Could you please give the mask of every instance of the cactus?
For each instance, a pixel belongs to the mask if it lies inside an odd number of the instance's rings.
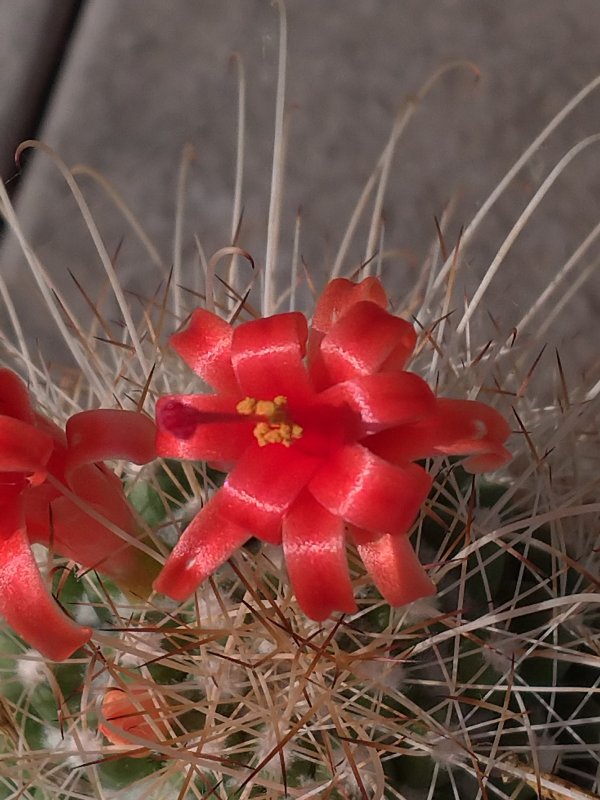
[[[368,579],[355,547],[348,554],[357,611],[315,622],[305,614],[292,590],[280,547],[250,538],[186,601],[173,601],[156,592],[147,598],[95,570],[83,570],[43,546],[33,546],[40,569],[48,574],[55,599],[79,624],[92,628],[91,640],[61,663],[49,661],[6,627],[0,632],[1,740],[0,797],[46,800],[85,798],[341,798],[591,798],[598,789],[598,595],[596,528],[600,507],[597,501],[598,384],[572,387],[558,356],[538,355],[539,340],[525,341],[498,326],[492,339],[487,335],[483,292],[470,299],[460,322],[447,316],[457,302],[451,291],[463,248],[477,231],[478,217],[444,264],[432,259],[408,302],[420,337],[410,370],[429,380],[438,395],[486,400],[512,421],[511,462],[494,473],[473,476],[458,457],[436,454],[424,462],[434,484],[412,527],[411,541],[437,588],[437,594],[393,609]],[[164,293],[150,302],[138,319],[123,312],[125,346],[116,348],[95,338],[95,322],[70,328],[90,331],[84,341],[64,327],[78,369],[56,377],[32,359],[21,336],[7,337],[7,364],[26,376],[38,411],[62,425],[74,412],[108,404],[116,396],[121,407],[151,413],[161,395],[197,391],[197,380],[164,344],[164,328],[174,331],[191,313],[183,294],[165,275]],[[159,459],[139,467],[118,461],[114,467],[144,535],[145,555],[161,563],[199,509],[223,485],[224,473],[202,462]],[[262,292],[245,286],[238,258],[249,256],[236,245],[218,252],[208,263],[206,307],[228,318],[273,313],[277,213],[272,213],[269,230],[270,249]],[[225,256],[229,259],[225,290],[214,289],[214,269]],[[6,221],[21,235],[19,222],[3,189],[0,201]],[[389,145],[371,182],[384,186]],[[38,260],[22,240],[31,268],[44,281]],[[530,310],[525,329],[542,306]],[[339,261],[352,273],[342,251]]]

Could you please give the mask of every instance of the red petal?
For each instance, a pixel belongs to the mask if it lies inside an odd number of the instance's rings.
[[[184,361],[209,385],[220,391],[234,393],[239,391],[231,363],[231,346],[233,331],[231,325],[216,315],[203,309],[197,309],[193,313],[187,328],[171,337],[170,344]]]
[[[416,335],[411,325],[406,321],[387,312],[376,304],[369,302],[361,302],[352,306],[331,329],[322,341],[320,352],[330,383],[344,381],[359,375],[368,375],[380,371],[388,360],[392,360],[394,370],[401,369],[412,352],[416,341]]]
[[[373,277],[368,277],[358,283],[343,278],[335,279],[329,282],[322,293],[316,305],[311,327],[312,331],[326,334],[342,315],[353,305],[362,301],[370,301],[385,309],[387,305],[387,296],[379,280]]]
[[[435,594],[436,588],[424,569],[415,553],[408,536],[404,535],[397,536],[388,534],[376,537],[369,533],[356,528],[351,528],[351,535],[357,547],[360,556],[367,570],[384,599],[392,606],[401,606],[423,597]]]
[[[377,434],[365,440],[369,448],[382,457],[395,463],[415,460],[436,455],[469,455],[462,466],[469,472],[479,472],[497,469],[510,459],[511,455],[502,445],[511,432],[508,423],[496,410],[480,402],[463,400],[439,399],[436,405],[436,413],[429,418],[413,424],[402,426]]]
[[[34,482],[39,482],[39,479],[43,479],[43,474],[53,449],[53,441],[51,437],[23,421],[5,416],[0,416],[0,472],[14,472],[37,473]]]
[[[256,399],[268,400],[278,395],[286,396],[290,401],[297,397],[303,400],[314,392],[303,362],[308,331],[305,317],[296,311],[245,322],[234,330],[232,348],[232,363],[239,383],[244,393]]]
[[[27,508],[28,525],[32,522],[32,538],[35,532],[42,533],[34,538],[51,547],[56,553],[75,561],[86,569],[92,569],[110,577],[123,588],[141,596],[147,596],[153,579],[158,570],[158,563],[152,557],[126,541],[101,521],[91,516],[67,497],[61,497],[52,501],[51,510],[46,518],[45,529],[31,518],[29,504]],[[136,525],[125,499],[117,495],[109,489],[105,494],[102,507],[89,504],[89,508],[116,527],[132,535],[136,534]]]
[[[26,490],[30,488],[30,484],[25,476],[19,473],[3,473],[0,477],[0,509],[7,503],[15,501]]]
[[[26,489],[22,496],[26,517],[27,530],[30,540],[51,546],[54,551],[77,562],[87,569],[96,569],[111,577],[125,589],[142,596],[147,596],[149,587],[157,571],[157,563],[152,557],[124,540],[111,526],[135,536],[139,533],[130,506],[125,499],[119,478],[94,465],[84,465],[77,470],[77,480],[80,484],[78,496],[81,506],[68,497],[59,495],[55,489],[47,484]],[[98,520],[85,510],[100,515]]]
[[[315,386],[323,388],[331,384],[320,351],[320,346],[324,337],[338,320],[345,313],[355,304],[362,301],[370,301],[385,309],[387,305],[387,298],[385,292],[378,279],[372,277],[368,277],[358,284],[346,279],[335,279],[329,282],[325,288],[317,303],[310,330],[308,344],[308,359],[310,375]]]
[[[274,543],[281,542],[281,527],[284,515],[318,467],[321,460],[304,453],[293,444],[288,448],[281,444],[268,444],[262,448],[257,444],[248,448],[226,480],[224,486],[218,491],[219,507],[224,515],[259,538]]]
[[[78,625],[62,612],[50,594],[39,572],[24,530],[22,515],[16,502],[2,508],[2,525],[0,549],[0,612],[12,628],[33,647],[50,659],[59,661],[68,657],[87,642],[91,635],[91,630]]]
[[[81,501],[81,505],[66,495],[52,500],[46,525],[48,538],[53,533],[52,544],[56,551],[90,569],[96,569],[109,576],[126,589],[145,595],[157,568],[154,560],[124,540],[113,527],[135,536],[138,532],[138,527],[133,513],[125,497],[120,479],[100,462],[106,458],[122,458],[139,463],[145,463],[155,457],[155,426],[149,418],[138,412],[102,409],[83,412],[70,418],[66,427],[68,446],[65,473],[66,487]],[[34,497],[28,501],[28,519],[35,514]],[[43,540],[43,520],[38,520],[31,530],[37,530]],[[43,504],[37,511],[37,515],[44,512]]]
[[[293,443],[293,447],[322,461],[326,460],[344,445],[355,442],[364,435],[363,428],[360,418],[347,404],[343,403],[338,406],[320,401],[319,395],[315,402],[307,405],[294,414],[294,422],[298,423],[303,429],[302,436]]]
[[[421,467],[409,463],[401,467],[390,464],[359,445],[345,447],[319,468],[309,484],[309,489],[318,501],[333,514],[338,515],[354,525],[376,533],[390,532],[397,534],[408,530],[428,494],[431,484],[431,478]]]
[[[305,613],[314,620],[325,620],[335,609],[349,614],[356,611],[345,552],[344,524],[340,518],[331,514],[312,497],[308,491],[304,491],[295,502],[286,516],[283,528],[283,545],[289,577],[299,604]]]
[[[250,537],[251,533],[222,516],[217,502],[214,497],[196,516],[184,531],[154,584],[154,589],[176,600],[184,600],[194,592],[198,586],[234,553]]]
[[[22,380],[13,372],[7,369],[0,369],[0,414],[19,419],[30,424],[34,422],[34,414],[31,407],[28,390]]]
[[[435,397],[425,382],[414,373],[401,372],[397,373],[382,373],[357,377],[334,385],[317,396],[319,401],[336,405],[347,405],[360,415],[364,433],[375,431],[403,423],[411,422],[430,415],[435,409]]]
[[[236,410],[236,405],[239,401],[239,396],[235,398],[217,395],[174,395],[163,397],[158,401],[156,411],[158,433],[156,443],[158,456],[192,460],[237,461],[245,450],[254,440],[252,433],[256,421],[240,415]]]
[[[68,419],[66,430],[68,445],[65,473],[68,488],[81,499],[95,505],[97,510],[117,525],[128,529],[132,527],[133,517],[124,496],[120,479],[100,463],[105,459],[125,459],[140,464],[146,463],[155,457],[155,426],[151,420],[138,412],[102,409],[83,412]]]
[[[152,420],[140,412],[112,409],[99,409],[81,412],[70,417],[66,425],[66,434],[68,445],[68,468],[73,470],[83,464],[89,464],[110,459],[124,459],[141,465],[155,459],[155,426]]]
[[[70,474],[67,487],[84,505],[89,504],[98,513],[109,520],[115,525],[125,530],[133,530],[135,526],[133,514],[124,494],[121,480],[103,465],[83,465]]]
[[[50,474],[63,484],[66,483],[65,472],[67,457],[67,448],[66,437],[64,429],[59,428],[56,424],[40,414],[35,413],[35,426],[38,432],[45,433],[53,442],[53,449],[46,466],[46,472]],[[53,494],[58,495],[58,493],[55,489]]]

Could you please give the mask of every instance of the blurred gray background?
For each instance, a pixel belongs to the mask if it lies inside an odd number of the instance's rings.
[[[171,263],[178,164],[184,144],[193,143],[197,156],[190,173],[184,234],[186,262],[195,264],[194,232],[208,253],[229,244],[235,159],[237,80],[229,55],[239,51],[245,64],[248,87],[243,243],[261,264],[264,258],[277,60],[278,16],[267,0],[0,0],[0,165],[29,238],[59,286],[76,295],[68,270],[94,292],[103,280],[99,261],[63,180],[47,156],[26,156],[21,174],[15,168],[11,156],[19,140],[34,135],[51,145],[70,166],[81,163],[94,167],[113,182],[153,239],[167,268]],[[453,58],[475,61],[482,75],[477,83],[467,68],[447,74],[427,97],[400,143],[385,205],[386,246],[400,251],[387,276],[398,292],[411,283],[435,233],[434,220],[452,199],[456,203],[448,234],[450,245],[500,178],[544,125],[584,85],[600,72],[600,2],[591,0],[288,0],[289,46],[287,100],[290,116],[281,253],[282,282],[288,272],[295,212],[302,207],[301,253],[312,274],[325,276],[359,193],[384,145],[396,113],[438,66]],[[489,310],[507,327],[527,308],[599,218],[600,143],[582,153],[561,176],[511,252],[486,301]],[[471,293],[513,222],[551,168],[572,145],[600,129],[600,94],[598,90],[567,120],[518,177],[464,255],[465,290]],[[150,294],[161,279],[119,214],[90,179],[80,179],[110,253],[118,252],[117,266],[124,284]],[[47,317],[37,311],[36,294],[13,239],[5,234],[0,256],[3,271],[29,334],[49,355],[58,342]],[[596,351],[600,313],[600,281],[594,279],[572,304],[554,338],[575,360],[588,361]],[[351,246],[347,266],[361,262],[365,245],[364,235]]]

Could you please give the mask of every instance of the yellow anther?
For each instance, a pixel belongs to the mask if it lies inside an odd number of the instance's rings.
[[[264,416],[270,419],[275,415],[276,407],[274,401],[263,400],[259,400],[256,404],[256,409],[255,413],[261,416]]]
[[[294,439],[301,439],[302,431],[301,425],[291,425],[287,423],[280,423],[273,425],[263,422],[256,424],[253,434],[261,447],[270,444],[282,444],[287,447],[290,447]]]
[[[236,408],[237,412],[243,415],[251,415],[255,413],[257,405],[256,399],[250,397],[246,397],[245,399],[237,403]]]
[[[254,415],[265,417],[267,421],[258,422],[253,429],[253,434],[261,447],[269,444],[282,444],[287,447],[291,446],[293,440],[301,438],[303,431],[302,427],[290,421],[286,413],[287,397],[279,395],[272,400],[257,400],[248,396],[236,405],[236,409],[240,414],[249,416]]]

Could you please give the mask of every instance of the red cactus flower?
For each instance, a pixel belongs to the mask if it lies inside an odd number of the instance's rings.
[[[157,408],[157,453],[162,456],[215,462],[231,470],[224,484],[187,527],[154,585],[156,589],[176,599],[185,599],[194,589],[252,535],[271,543],[282,543],[288,571],[298,601],[307,615],[321,621],[334,610],[349,612],[356,610],[345,555],[345,538],[349,534],[376,586],[390,604],[400,605],[434,592],[433,585],[416,556],[406,535],[429,491],[432,477],[413,461],[438,454],[466,455],[465,468],[475,472],[498,467],[510,457],[503,444],[510,432],[507,423],[495,410],[479,402],[436,398],[421,377],[403,370],[417,341],[412,325],[386,311],[387,299],[379,280],[370,277],[357,284],[340,278],[330,282],[318,302],[311,327],[301,313],[285,313],[246,322],[235,328],[211,312],[196,309],[187,328],[171,338],[171,345],[190,367],[218,393],[205,395],[177,395],[160,398]]]
[[[152,573],[153,560],[125,542],[118,530],[136,537],[137,527],[133,514],[124,496],[120,480],[101,463],[105,458],[125,458],[141,464],[154,458],[154,423],[140,413],[116,410],[98,410],[79,413],[69,419],[65,433],[47,419],[33,410],[25,385],[12,371],[0,369],[0,562],[0,613],[19,635],[49,658],[59,661],[67,657],[90,638],[91,630],[78,625],[62,611],[51,595],[32,554],[31,543],[38,542],[90,569],[97,569],[127,588],[136,591],[148,586],[148,569]]]

